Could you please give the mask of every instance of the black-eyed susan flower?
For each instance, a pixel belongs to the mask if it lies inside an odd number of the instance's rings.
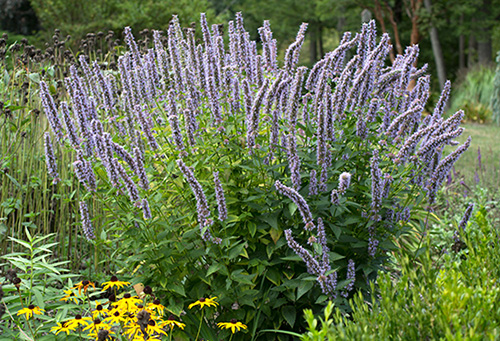
[[[171,331],[174,327],[177,327],[183,330],[185,326],[185,324],[180,322],[176,320],[174,315],[170,315],[168,319],[162,323],[161,327],[168,326],[169,326]]]
[[[103,322],[98,318],[95,318],[88,326],[83,329],[83,331],[89,330],[91,332],[89,333],[93,333],[97,334],[99,330],[103,330],[104,329],[109,330],[110,328],[111,327],[107,324]]]
[[[30,305],[26,308],[24,308],[18,311],[17,313],[18,317],[20,315],[25,315],[26,319],[28,319],[32,317],[34,315],[42,315],[44,310],[39,308],[39,307],[34,305]]]
[[[152,335],[154,333],[158,334],[162,334],[167,335],[167,333],[162,329],[160,325],[157,325],[155,321],[152,319],[150,319],[148,323],[148,325],[146,329],[146,333],[148,333],[148,335]]]
[[[132,297],[130,293],[125,293],[123,297],[119,301],[114,304],[118,309],[125,310],[132,310],[132,311],[136,310],[138,304],[142,303],[142,300],[137,297],[138,296],[133,296]]]
[[[81,294],[82,288],[85,294],[86,294],[89,287],[93,287],[95,290],[95,285],[94,283],[87,280],[85,280],[76,284],[72,289],[78,289],[79,295],[81,295]]]
[[[75,330],[69,322],[71,321],[66,321],[62,323],[57,323],[57,325],[53,327],[52,327],[50,331],[56,334],[56,335],[62,332],[66,332],[68,336],[70,332],[71,331]]]
[[[88,322],[93,320],[89,317],[83,317],[79,314],[77,314],[74,318],[68,321],[68,322],[72,328],[76,329],[81,326],[88,326],[90,322]]]
[[[123,322],[125,321],[125,317],[123,312],[117,309],[113,309],[109,311],[108,317],[103,320],[104,323],[109,323],[111,324]]]
[[[236,333],[236,331],[240,331],[240,329],[247,329],[247,326],[240,322],[235,319],[233,319],[229,322],[221,322],[217,323],[217,326],[222,329],[231,329],[232,334]]]
[[[189,309],[193,308],[195,306],[199,305],[201,310],[204,306],[216,306],[219,304],[214,300],[218,297],[207,298],[203,298],[203,297],[197,301],[193,303],[188,306]]]
[[[123,281],[119,281],[116,276],[112,276],[110,280],[110,281],[102,283],[104,286],[101,291],[105,291],[110,288],[115,288],[115,287],[119,289],[125,286],[130,284],[130,282]]]
[[[137,336],[137,338],[142,341],[144,338],[142,333],[138,324],[134,322],[128,324],[126,324],[122,333],[122,335],[127,337],[130,340],[135,340]],[[143,337],[142,338],[142,339],[139,338]]]
[[[74,292],[71,290],[64,290],[64,292],[66,295],[62,298],[59,300],[65,302],[72,301],[76,304],[80,303],[79,302],[78,296],[76,296]]]
[[[95,319],[99,317],[101,317],[106,316],[109,311],[109,310],[103,307],[101,303],[97,302],[95,309],[92,312],[92,318]]]
[[[115,333],[109,329],[103,328],[104,329],[100,329],[97,331],[92,331],[87,335],[95,340],[114,340],[116,339],[111,336]]]
[[[163,315],[163,313],[165,309],[165,307],[161,304],[159,299],[155,299],[154,301],[147,304],[146,310],[151,313],[155,312],[160,315]]]

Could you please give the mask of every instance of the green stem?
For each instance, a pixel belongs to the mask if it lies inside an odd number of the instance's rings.
[[[204,316],[204,312],[202,309],[202,314],[201,316],[199,325],[197,333],[195,340],[198,340],[199,335],[201,330],[201,326]]]

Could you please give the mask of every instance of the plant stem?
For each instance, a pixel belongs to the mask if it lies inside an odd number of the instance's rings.
[[[199,335],[201,330],[201,326],[204,316],[204,312],[202,309],[202,314],[200,320],[200,322],[197,334],[195,340],[198,340]]]

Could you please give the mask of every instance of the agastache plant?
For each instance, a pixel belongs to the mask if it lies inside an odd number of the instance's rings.
[[[327,53],[310,69],[298,64],[308,24],[301,25],[295,40],[286,50],[283,63],[277,61],[277,44],[268,21],[259,30],[261,45],[256,43],[245,29],[242,14],[238,13],[228,26],[226,41],[218,25],[210,26],[205,15],[201,15],[201,32],[181,28],[178,17],[173,17],[164,35],[157,31],[153,32],[152,48],[138,45],[129,26],[124,33],[127,48],[118,59],[118,72],[106,73],[101,64],[81,56],[64,81],[67,98],[57,109],[49,81],[40,81],[41,102],[56,142],[73,150],[77,156],[73,167],[82,189],[97,197],[101,193],[120,196],[130,205],[113,206],[150,222],[165,219],[183,222],[182,226],[198,225],[203,241],[221,244],[221,248],[232,247],[235,240],[243,242],[248,253],[266,245],[267,249],[249,257],[275,252],[282,258],[296,252],[306,264],[307,271],[314,276],[322,292],[330,297],[346,297],[377,273],[355,270],[381,268],[396,238],[396,227],[418,217],[411,216],[415,206],[433,204],[439,189],[454,163],[469,147],[470,139],[449,155],[443,155],[446,146],[453,145],[464,130],[459,127],[464,112],[460,111],[445,119],[444,112],[451,87],[447,83],[431,115],[425,117],[430,85],[427,66],[417,67],[419,47],[411,46],[391,64],[385,60],[392,48],[387,33],[377,38],[375,21],[366,23],[359,34],[345,33],[337,49]],[[261,225],[247,234],[262,216],[273,223],[272,234]],[[216,226],[223,226],[230,237],[222,241],[212,235]],[[91,237],[87,210],[81,210],[85,234]],[[348,283],[337,289],[337,273],[346,275]],[[208,251],[199,263],[209,267],[213,256]],[[216,207],[222,222],[211,220],[211,209]],[[49,166],[50,176],[54,174],[55,158]],[[272,248],[286,241],[289,248]],[[251,266],[235,260],[234,267]],[[229,223],[227,217],[244,217]],[[164,204],[164,193],[172,198]],[[332,252],[341,256],[330,260]],[[247,274],[257,272],[239,268]],[[186,183],[192,191],[185,193]]]

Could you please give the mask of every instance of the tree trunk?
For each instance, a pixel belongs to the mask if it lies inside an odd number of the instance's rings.
[[[465,36],[462,32],[459,37],[459,70],[463,70],[465,67]],[[461,28],[463,26],[464,18],[463,12],[460,17],[460,26]]]
[[[431,43],[432,47],[438,75],[439,83],[442,89],[446,81],[446,75],[444,59],[440,43],[437,29],[431,21],[429,32],[430,34]],[[431,0],[424,0],[425,9],[430,13],[432,12],[432,5]]]
[[[480,10],[481,19],[479,23],[477,41],[478,62],[481,64],[488,64],[492,62],[492,26],[489,20],[488,20],[491,15],[492,5],[490,0],[483,0]]]
[[[468,54],[467,67],[470,68],[476,63],[475,53],[476,51],[476,42],[474,34],[471,33],[469,36],[468,47]]]
[[[310,60],[311,64],[314,64],[317,60],[317,26],[315,23],[310,26],[310,44],[309,48],[310,52]]]
[[[418,44],[420,40],[420,33],[418,23],[420,18],[419,13],[419,11],[422,5],[423,0],[411,0],[411,18],[412,24],[411,41],[411,45],[416,44]]]
[[[323,26],[321,25],[319,25],[318,30],[318,49],[320,57],[321,58],[323,58],[325,54],[324,49],[322,36],[323,34]]]

